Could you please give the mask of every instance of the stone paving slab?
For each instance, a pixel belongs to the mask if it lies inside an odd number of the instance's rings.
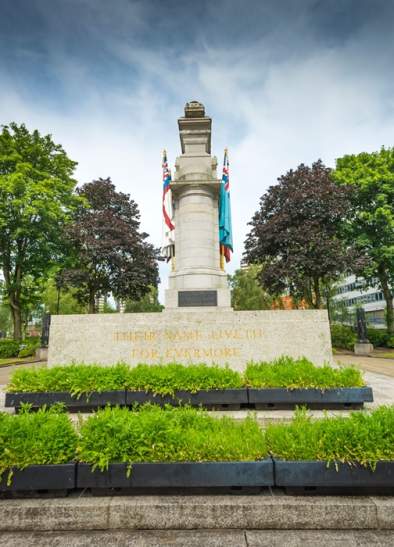
[[[331,531],[325,530],[317,531],[303,531],[299,530],[285,531],[246,531],[247,547],[314,547],[318,546],[331,547],[370,547],[368,546],[391,547],[394,545],[394,532],[380,531]]]
[[[185,531],[173,530],[149,531],[138,532],[120,531],[102,532],[98,531],[82,532],[45,532],[3,533],[0,537],[0,546],[15,547],[94,547],[102,545],[109,547],[170,547],[174,546],[201,547],[247,547],[245,532],[241,530],[219,530]]]
[[[374,373],[383,374],[387,376],[394,377],[394,359],[390,359],[382,358],[371,356],[360,356],[349,354],[338,354],[333,357],[337,363],[347,365],[352,365],[357,367],[364,371],[369,371]]]
[[[381,529],[394,530],[394,498],[360,497],[287,496],[283,495],[269,496],[184,496],[84,497],[74,495],[67,498],[43,499],[0,500],[0,532],[39,531],[140,530],[246,529],[251,530],[377,530]]]
[[[366,547],[372,546],[391,547],[394,543],[394,531],[334,531],[323,530],[319,531],[303,530],[286,531],[270,530],[258,531],[230,530],[189,530],[129,531],[123,530],[110,532],[100,531],[78,532],[37,532],[3,533],[0,537],[0,547],[94,547],[104,544],[108,547],[213,547],[284,547],[315,547],[320,544],[329,547]]]

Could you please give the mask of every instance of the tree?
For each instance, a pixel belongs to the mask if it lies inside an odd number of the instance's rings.
[[[41,297],[41,301],[44,306],[46,312],[52,314],[82,314],[86,312],[86,307],[79,303],[75,296],[75,289],[66,287],[61,283],[58,282],[59,278],[51,275],[46,282]]]
[[[68,283],[76,288],[75,295],[79,302],[88,304],[89,313],[95,313],[97,298],[112,293],[115,299],[122,300],[129,298],[137,300],[149,291],[150,285],[157,286],[158,280],[157,251],[146,241],[148,234],[140,231],[140,213],[137,205],[128,195],[117,191],[109,178],[101,179],[83,185],[77,193],[87,201],[89,208],[80,208],[75,215],[74,221],[67,231],[69,240],[75,251],[77,267],[66,270],[63,274]]]
[[[291,170],[278,179],[278,184],[270,187],[260,200],[260,208],[254,215],[250,223],[252,227],[245,243],[245,259],[247,263],[265,264],[259,277],[260,281],[271,293],[279,295],[287,291],[296,299],[304,299],[309,307],[320,309],[324,301],[322,291],[323,284],[338,277],[348,266],[354,258],[353,254],[344,244],[340,237],[340,226],[349,204],[347,188],[336,186],[332,179],[331,171],[319,160],[310,167],[301,164],[295,171]]]
[[[370,285],[375,285],[378,280],[386,302],[387,329],[390,333],[394,335],[394,312],[393,308],[394,284],[394,148],[387,149],[383,148],[378,152],[363,153],[356,155],[347,155],[337,160],[336,169],[333,174],[335,179],[341,188],[350,188],[351,206],[348,212],[347,221],[345,225],[345,234],[348,239],[366,259],[354,271],[359,275],[364,277]]]
[[[160,312],[163,310],[164,306],[159,303],[158,296],[158,291],[157,287],[150,286],[149,291],[143,297],[138,300],[127,300],[125,307],[125,312],[137,313]]]
[[[264,290],[259,283],[257,278],[261,273],[261,266],[253,264],[246,268],[238,269],[230,279],[230,283],[232,290],[232,305],[235,310],[253,310],[272,309],[275,299]]]
[[[0,266],[3,272],[5,288],[5,297],[11,312],[15,339],[21,339],[23,316],[27,306],[33,301],[39,289],[38,280],[44,277],[63,254],[62,238],[63,230],[79,200],[73,193],[76,181],[71,177],[77,163],[69,159],[61,146],[54,143],[50,134],[42,137],[36,129],[31,134],[25,126],[12,123],[8,126],[3,126],[0,136]]]

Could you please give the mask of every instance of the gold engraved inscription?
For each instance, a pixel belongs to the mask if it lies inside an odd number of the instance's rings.
[[[216,330],[207,331],[196,329],[173,329],[153,330],[145,329],[129,331],[115,331],[113,337],[115,342],[126,342],[131,343],[131,355],[132,359],[143,361],[163,361],[197,360],[237,358],[241,356],[241,349],[237,343],[262,338],[264,332],[259,328],[220,328]]]

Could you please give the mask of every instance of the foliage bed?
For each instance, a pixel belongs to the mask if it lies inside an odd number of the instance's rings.
[[[22,358],[34,355],[34,354],[40,343],[38,337],[29,337],[21,342],[16,340],[10,339],[4,339],[0,340],[0,358],[11,358],[18,357]]]
[[[77,435],[67,415],[61,412],[57,406],[53,406],[50,410],[41,409],[34,413],[29,413],[27,408],[17,415],[11,415],[4,413],[0,413],[0,475],[13,466],[21,469],[33,464],[59,464],[66,463],[74,459],[77,445]],[[8,480],[12,478],[12,473],[8,474]]]
[[[361,412],[354,412],[348,417],[325,418],[318,420],[313,420],[304,409],[298,410],[291,424],[271,424],[267,427],[265,435],[268,449],[273,457],[288,460],[318,460],[330,462],[357,462],[363,465],[369,465],[373,468],[378,460],[394,460],[394,407],[382,406],[371,413]]]
[[[325,389],[333,387],[358,387],[364,385],[361,373],[356,369],[349,367],[335,369],[329,366],[316,367],[305,358],[295,359],[283,357],[270,363],[249,363],[243,376],[227,367],[211,366],[203,364],[186,366],[174,363],[165,365],[152,365],[140,364],[133,368],[121,363],[113,366],[85,365],[73,365],[34,369],[21,369],[14,372],[8,386],[8,392],[69,392],[76,396],[90,393],[125,389],[149,392],[162,395],[173,395],[176,390],[191,391],[239,388],[246,386],[259,388],[280,387],[291,389],[298,388],[312,388]]]
[[[265,458],[270,454],[275,458],[299,461],[318,460],[336,464],[342,462],[351,464],[357,463],[374,468],[377,461],[394,461],[394,407],[381,407],[372,412],[354,412],[348,417],[327,417],[314,421],[305,409],[298,409],[292,423],[270,424],[262,431],[253,416],[239,421],[227,417],[217,418],[211,417],[206,411],[187,407],[174,408],[170,407],[161,408],[155,405],[145,405],[133,411],[126,409],[107,407],[74,426],[57,405],[48,410],[43,409],[31,414],[26,407],[19,415],[0,414],[0,475],[7,471],[9,483],[12,478],[12,467],[23,468],[33,464],[62,464],[73,460],[91,464],[95,468],[106,470],[110,463],[128,463],[144,462],[254,461]]]
[[[244,376],[245,382],[247,386],[255,388],[270,388],[279,387],[291,389],[300,388],[313,388],[324,389],[342,387],[360,387],[365,385],[360,371],[351,367],[347,367],[336,369],[327,365],[320,367],[314,366],[310,361],[305,358],[295,359],[288,357],[282,357],[272,362],[252,363],[248,363]]]
[[[251,416],[239,422],[227,417],[213,418],[203,411],[187,407],[178,408],[168,407],[163,409],[155,405],[144,405],[137,411],[133,412],[126,409],[114,408],[107,408],[88,418],[81,426],[81,436],[78,448],[78,460],[88,463],[103,470],[112,462],[153,462],[212,461],[251,461],[263,458],[267,453],[264,437],[256,421]]]
[[[332,346],[336,348],[340,348],[349,350],[353,351],[354,345],[358,339],[354,330],[351,326],[339,324],[330,324]]]
[[[173,395],[176,390],[186,390],[194,393],[200,390],[227,389],[232,388],[241,388],[243,384],[241,375],[237,372],[227,367],[209,366],[205,364],[191,365],[186,366],[179,364],[174,363],[165,365],[152,365],[140,364],[135,367],[130,369],[127,379],[127,389],[132,390],[148,391],[163,395]]]

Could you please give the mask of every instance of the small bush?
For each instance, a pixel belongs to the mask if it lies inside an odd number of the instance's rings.
[[[186,390],[194,393],[200,390],[239,388],[243,386],[241,375],[237,372],[227,367],[211,366],[203,364],[185,366],[180,364],[173,363],[165,365],[151,365],[141,364],[129,370],[126,388],[130,390],[138,390],[163,395],[173,395],[176,390]]]
[[[257,387],[284,387],[289,389],[307,387],[323,389],[333,387],[356,387],[364,385],[360,371],[350,367],[335,369],[329,366],[315,367],[311,362],[304,358],[296,360],[288,357],[283,357],[271,363],[252,363],[248,365],[243,377],[237,372],[226,367],[210,366],[202,364],[185,366],[180,364],[154,365],[140,364],[133,368],[123,364],[111,366],[87,365],[73,365],[34,369],[17,369],[12,375],[7,391],[12,392],[69,392],[77,397],[83,394],[124,389],[149,392],[162,395],[173,395],[176,390],[191,391],[239,388],[244,386]]]
[[[272,362],[252,363],[248,363],[244,376],[246,385],[255,388],[270,388],[279,387],[291,389],[300,388],[313,388],[324,389],[340,387],[360,387],[365,385],[360,371],[352,367],[345,367],[336,369],[328,365],[320,367],[315,367],[307,358],[295,359],[284,356]]]
[[[118,364],[113,366],[87,365],[83,365],[73,364],[73,365],[34,369],[17,369],[12,376],[8,388],[8,392],[45,392],[49,391],[58,392],[69,392],[73,395],[78,397],[82,394],[88,394],[95,391],[98,392],[125,389],[130,368],[124,364]]]
[[[8,358],[17,357],[19,352],[20,346],[20,342],[15,340],[9,339],[4,339],[0,340],[0,358]]]
[[[12,476],[12,466],[21,469],[34,464],[59,464],[68,462],[74,459],[76,450],[77,436],[67,415],[61,412],[56,405],[49,410],[41,409],[34,413],[30,413],[26,410],[17,415],[11,415],[4,413],[0,413],[0,475],[9,470],[8,480],[10,483]]]
[[[28,337],[24,339],[20,345],[20,350],[18,354],[19,359],[20,358],[27,357],[35,355],[36,350],[40,347],[40,338],[38,337]]]
[[[394,348],[394,336],[390,336],[387,341],[387,347],[390,348]]]
[[[367,331],[367,336],[370,343],[375,347],[390,347],[386,344],[388,344],[390,337],[386,329],[380,329],[368,328]]]
[[[352,327],[346,325],[338,324],[330,324],[332,346],[336,348],[340,348],[349,350],[353,350],[355,342],[357,341],[357,337]]]
[[[374,467],[378,460],[394,460],[394,406],[390,407],[382,406],[370,414],[361,412],[354,412],[348,417],[325,418],[313,421],[305,410],[298,410],[291,424],[282,424],[268,425],[266,431],[266,441],[268,449],[274,457],[286,460],[318,460],[330,462],[339,462],[358,463],[362,465]]]
[[[210,417],[205,411],[193,409],[189,407],[174,408],[170,407],[163,409],[155,405],[145,405],[135,412],[119,408],[101,410],[83,422],[80,431],[80,439],[78,449],[78,459],[102,470],[107,469],[110,463],[160,462],[243,461],[252,461],[260,459],[268,455],[263,434],[255,420],[249,417],[242,421],[237,421],[227,417],[219,418]]]

